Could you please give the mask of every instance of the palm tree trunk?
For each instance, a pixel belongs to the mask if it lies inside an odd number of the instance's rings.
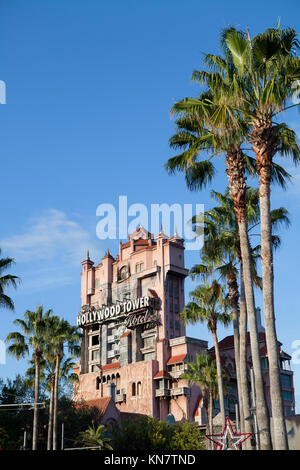
[[[56,365],[55,376],[54,397],[54,402],[53,423],[53,450],[57,450],[57,421],[58,401],[58,392],[59,376],[60,358],[60,354],[56,354]]]
[[[228,285],[229,297],[231,303],[233,324],[234,338],[234,347],[236,368],[237,386],[237,390],[239,409],[240,416],[241,430],[243,433],[244,423],[244,417],[242,399],[241,385],[240,370],[240,336],[239,329],[238,306],[239,295],[236,274],[233,270],[228,275],[227,281]]]
[[[209,393],[209,423],[210,433],[212,436],[214,432],[213,427],[213,392],[210,388]],[[211,440],[210,443],[210,449],[213,450],[213,444]]]
[[[55,379],[56,378],[52,377],[50,379],[50,397],[49,414],[48,431],[47,446],[47,450],[51,450],[52,433],[53,427],[53,415],[54,389]]]
[[[212,331],[214,341],[216,360],[217,373],[218,381],[218,386],[219,400],[222,423],[223,428],[225,424],[225,409],[224,392],[222,374],[222,369],[220,356],[218,342],[217,334],[216,329]]]
[[[256,399],[257,403],[256,411],[259,431],[260,446],[261,450],[270,450],[272,447],[271,442],[269,418],[265,396],[264,387],[261,364],[259,345],[255,309],[252,274],[251,269],[250,250],[248,237],[247,224],[246,219],[239,220],[239,227],[241,251],[243,266],[243,273],[247,311],[249,323],[252,359],[255,382]]]
[[[34,410],[33,429],[32,450],[37,450],[38,432],[38,409],[39,393],[40,371],[40,357],[41,357],[39,352],[35,352],[35,403]]]
[[[208,395],[207,397],[208,392],[207,390],[203,392],[203,388],[202,387],[202,392],[203,404],[205,412],[206,424],[206,432],[207,434],[211,434],[210,423],[209,416],[209,412]]]
[[[262,450],[270,450],[272,446],[271,441],[269,419],[267,407],[265,398],[261,364],[255,312],[255,304],[253,286],[251,262],[250,249],[248,234],[246,212],[246,181],[244,168],[245,166],[244,157],[240,149],[231,148],[226,155],[226,172],[228,177],[230,193],[234,201],[234,208],[238,225],[239,231],[241,255],[243,266],[243,273],[247,311],[249,323],[253,367],[255,379],[257,406],[256,412],[260,436],[260,444]]]
[[[263,290],[264,313],[266,340],[269,363],[269,369],[270,391],[272,410],[274,450],[288,450],[287,436],[282,395],[280,373],[280,362],[279,347],[276,333],[274,303],[274,275],[273,271],[272,234],[270,215],[270,183],[268,177],[264,177],[262,169],[260,175],[259,191],[260,203],[261,229],[261,254],[262,268]]]
[[[250,433],[252,432],[252,428],[250,420],[246,420],[244,419],[250,416],[249,384],[248,382],[247,365],[247,313],[245,296],[244,287],[242,267],[242,262],[241,264],[240,273],[241,277],[240,284],[240,368],[241,390],[241,394],[243,410],[244,420],[244,427],[242,428],[242,432]],[[243,445],[242,443],[244,449],[253,450],[250,440],[248,438]]]

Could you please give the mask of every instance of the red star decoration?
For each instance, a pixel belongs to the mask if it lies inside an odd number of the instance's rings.
[[[252,433],[235,433],[233,429],[232,425],[228,417],[226,417],[225,424],[222,434],[208,435],[205,436],[215,444],[215,450],[241,450],[241,445],[244,441],[252,436]]]

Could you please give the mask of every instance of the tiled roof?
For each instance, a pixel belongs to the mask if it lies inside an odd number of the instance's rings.
[[[158,298],[158,295],[156,291],[152,289],[148,289],[148,290],[153,297]]]
[[[136,245],[148,245],[148,239],[137,239],[139,240],[135,240],[134,243]]]
[[[292,359],[292,356],[291,356],[287,353],[282,350],[281,351],[281,355],[284,356],[289,359]]]
[[[125,337],[130,335],[131,331],[127,331],[123,333],[120,337],[121,338]]]
[[[90,408],[97,408],[97,409],[102,417],[105,413],[110,402],[112,398],[110,395],[109,397],[105,397],[92,400],[85,401],[82,405],[82,406],[86,406]]]
[[[184,354],[173,356],[167,361],[167,365],[179,363],[183,362],[187,355],[185,352]]]
[[[126,248],[130,246],[131,242],[129,240],[127,243],[126,241],[123,245],[122,243],[122,248]]]
[[[171,379],[171,377],[169,373],[165,371],[161,370],[159,371],[158,371],[154,377],[154,379],[164,378]]]

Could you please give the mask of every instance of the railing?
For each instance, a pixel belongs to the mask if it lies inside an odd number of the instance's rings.
[[[170,390],[168,389],[156,389],[155,392],[155,396],[158,397],[170,396]]]
[[[126,394],[122,393],[118,394],[116,394],[115,398],[115,402],[118,403],[125,402],[126,400]]]
[[[170,390],[171,394],[171,396],[185,395],[186,396],[188,395],[189,391],[188,387],[178,387],[180,388],[175,388]]]

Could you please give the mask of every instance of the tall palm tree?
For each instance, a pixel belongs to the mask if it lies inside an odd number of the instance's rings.
[[[54,394],[53,417],[53,450],[57,450],[57,423],[58,403],[60,371],[60,363],[64,356],[64,348],[67,347],[68,352],[74,357],[80,355],[80,350],[79,341],[81,336],[78,332],[78,327],[71,326],[66,320],[56,317],[52,325],[52,330],[51,341],[49,347],[54,353],[56,360],[55,371]]]
[[[201,253],[202,264],[194,266],[190,272],[192,278],[200,276],[204,277],[215,270],[220,273],[220,278],[227,281],[233,319],[234,333],[235,355],[239,401],[241,413],[241,426],[246,425],[246,432],[251,432],[249,419],[243,422],[243,414],[246,418],[250,413],[250,409],[248,393],[247,360],[247,328],[246,307],[244,299],[243,284],[241,275],[241,306],[240,310],[241,328],[241,348],[240,343],[238,311],[239,295],[237,273],[238,264],[241,263],[239,233],[232,200],[227,189],[224,195],[213,190],[210,196],[218,201],[219,205],[204,213],[204,225],[205,243]],[[259,214],[259,197],[258,188],[247,191],[246,200],[246,208],[249,238],[255,238],[257,234],[253,233],[260,221]],[[279,247],[281,240],[274,232],[283,224],[288,227],[290,222],[286,208],[281,207],[271,211],[271,216],[273,232],[272,241],[274,247]],[[260,244],[256,245],[252,248],[250,241],[250,247],[253,278],[256,286],[261,289],[261,279],[256,272],[256,262],[260,255]],[[197,217],[193,217],[193,222],[197,225]]]
[[[27,310],[24,315],[24,319],[16,319],[14,322],[15,325],[19,326],[23,334],[19,332],[12,332],[8,334],[6,341],[11,343],[8,348],[8,352],[19,360],[21,358],[29,354],[30,350],[32,350],[34,354],[35,366],[35,383],[34,387],[35,391],[35,403],[34,410],[33,431],[32,450],[37,450],[38,432],[38,406],[40,386],[40,363],[49,340],[49,336],[51,332],[49,328],[49,319],[53,313],[51,309],[44,312],[42,306],[38,306],[36,312]]]
[[[246,210],[246,169],[252,172],[256,169],[252,160],[245,152],[244,146],[249,130],[248,122],[243,119],[243,115],[232,107],[232,88],[235,83],[236,69],[230,54],[225,59],[207,54],[205,61],[213,68],[218,68],[220,72],[195,71],[192,75],[194,79],[207,86],[207,90],[196,99],[192,98],[187,98],[175,104],[172,109],[173,113],[179,114],[180,118],[176,122],[176,134],[169,140],[172,148],[183,148],[184,152],[168,160],[166,167],[170,173],[177,171],[184,171],[188,187],[193,190],[200,189],[209,183],[213,178],[215,170],[211,159],[220,154],[225,154],[225,161],[230,193],[233,199],[239,231],[244,283],[250,330],[252,354],[258,406],[258,421],[261,432],[261,449],[271,449],[271,440],[267,407],[263,387],[255,312],[255,303],[248,236]],[[289,176],[282,168],[277,165],[273,164],[271,178],[283,185]],[[211,155],[205,158],[205,152]]]
[[[230,323],[231,317],[228,311],[228,300],[224,293],[224,287],[219,284],[216,280],[212,280],[211,284],[205,283],[199,286],[193,291],[190,294],[192,300],[185,307],[180,315],[186,324],[188,323],[193,324],[198,322],[207,323],[207,326],[213,337],[215,349],[218,383],[218,388],[222,423],[225,424],[225,411],[224,392],[222,372],[221,362],[218,343],[217,330],[218,322],[226,326]]]
[[[206,275],[214,272],[219,273],[221,279],[227,281],[228,293],[232,315],[234,335],[234,345],[236,369],[238,398],[242,431],[246,424],[247,432],[251,432],[251,425],[249,421],[244,422],[244,413],[249,417],[249,403],[248,390],[244,390],[244,397],[242,393],[241,374],[240,368],[246,368],[246,362],[240,363],[239,307],[238,268],[237,270],[238,258],[238,254],[240,250],[239,234],[233,204],[233,199],[229,196],[228,189],[224,195],[213,190],[210,195],[219,202],[219,206],[213,208],[204,214],[204,225],[205,243],[201,253],[202,265],[196,265],[191,269],[190,273],[193,279],[199,276],[205,279]],[[257,202],[257,198],[253,197],[255,191],[249,191],[247,195],[247,218],[255,223],[258,217],[253,218],[252,213],[255,212],[253,208],[253,199]],[[251,259],[252,265],[253,277],[256,284],[260,286],[260,279],[257,274],[255,267],[255,260]],[[192,220],[197,224],[197,216]],[[246,322],[242,327],[246,327]]]
[[[0,258],[0,303],[0,307],[9,309],[14,311],[14,303],[12,299],[5,293],[5,288],[12,287],[16,288],[19,278],[16,276],[8,274],[3,274],[6,270],[11,268],[14,263],[14,259],[6,257],[6,258]],[[0,257],[1,257],[1,248],[0,250]]]
[[[274,448],[279,449],[287,449],[287,442],[280,377],[279,352],[275,322],[273,256],[271,240],[272,235],[270,213],[270,193],[271,169],[274,156],[278,153],[282,155],[291,157],[296,164],[300,159],[300,151],[294,131],[283,122],[278,123],[279,114],[290,108],[300,104],[289,104],[293,91],[293,81],[300,78],[300,59],[297,53],[299,46],[298,34],[291,28],[281,30],[279,25],[256,36],[252,39],[249,34],[229,27],[223,34],[223,42],[227,55],[231,57],[236,70],[236,79],[231,91],[233,106],[237,107],[249,127],[249,140],[256,158],[256,162],[259,179],[259,187],[261,226],[262,272],[263,282],[263,294],[266,335],[270,372],[270,389],[274,430]]]
[[[193,383],[200,385],[202,394],[203,404],[205,410],[208,434],[213,434],[212,411],[213,398],[216,397],[218,384],[217,379],[217,371],[215,362],[208,354],[197,354],[195,362],[188,363],[188,370],[179,377]]]
[[[47,450],[51,450],[53,427],[53,416],[54,394],[55,379],[56,361],[56,357],[50,352],[45,351],[43,358],[40,363],[40,382],[46,391],[50,392],[49,407],[48,433],[47,442]],[[75,364],[72,358],[65,358],[60,362],[59,378],[67,384],[73,384],[78,381],[78,375],[73,372]],[[32,365],[26,370],[26,386],[31,388],[34,384],[35,370],[35,362],[34,357],[28,362]]]

